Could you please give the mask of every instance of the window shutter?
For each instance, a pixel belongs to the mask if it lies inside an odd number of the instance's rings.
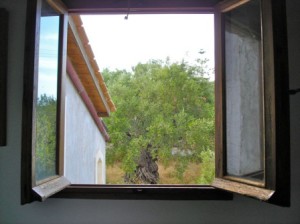
[[[63,94],[64,76],[66,69],[66,40],[68,20],[67,17],[67,10],[63,3],[59,0],[36,0],[28,2],[27,11],[28,18],[26,26],[26,45],[24,67],[24,85],[23,108],[22,152],[21,204],[29,203],[36,200],[42,201],[70,185],[70,183],[64,176],[63,166],[64,158],[64,140],[63,136],[64,130],[64,123],[61,121],[64,116],[64,103],[60,96]],[[38,88],[33,88],[38,86],[39,81],[38,77],[40,72],[39,58],[43,53],[42,41],[43,29],[48,29],[47,25],[43,24],[43,18],[55,18],[55,32],[50,35],[57,35],[57,43],[53,44],[57,46],[57,54],[50,52],[56,56],[54,60],[57,64],[57,74],[56,81],[58,90],[53,106],[56,112],[52,114],[55,117],[55,121],[48,121],[45,113],[39,112],[39,105],[38,101],[44,97],[38,95]],[[45,152],[45,148],[49,148],[54,151],[49,159]],[[50,129],[56,133],[50,135],[54,138],[50,140],[47,136],[42,140],[43,136],[50,132]],[[47,126],[51,126],[48,131],[43,131]],[[32,33],[37,34],[32,37]],[[48,166],[44,166],[46,162]]]
[[[283,206],[289,206],[290,177],[289,156],[289,107],[288,84],[287,48],[286,31],[285,1],[277,0],[231,0],[222,2],[215,7],[216,63],[216,78],[215,82],[216,94],[216,177],[212,185],[217,188],[256,198]]]

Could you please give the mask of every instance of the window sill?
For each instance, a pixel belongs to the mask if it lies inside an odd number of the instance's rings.
[[[217,189],[209,185],[142,185],[135,186],[133,185],[70,185],[70,186],[58,193],[52,196],[52,198],[65,198],[88,199],[110,199],[121,200],[125,199],[144,200],[232,200],[234,194],[223,191]]]

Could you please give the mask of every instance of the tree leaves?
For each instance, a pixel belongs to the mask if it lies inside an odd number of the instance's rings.
[[[36,116],[36,134],[35,155],[36,179],[39,180],[52,176],[56,174],[56,140],[57,142],[56,135],[56,119],[57,103],[55,98],[45,95],[40,96],[37,103]]]
[[[151,60],[145,64],[140,63],[136,65],[131,73],[126,71],[114,71],[104,70],[103,74],[111,95],[117,107],[117,112],[113,113],[111,117],[105,119],[112,140],[107,151],[107,163],[112,164],[116,161],[122,161],[124,172],[133,174],[137,166],[137,161],[143,149],[149,144],[151,144],[151,153],[153,158],[157,158],[162,163],[167,164],[171,160],[181,161],[178,166],[178,176],[182,176],[189,161],[202,162],[203,152],[214,151],[214,84],[205,77],[207,69],[205,60],[199,59],[197,65],[192,66],[183,61],[180,63],[171,63],[168,61]]]

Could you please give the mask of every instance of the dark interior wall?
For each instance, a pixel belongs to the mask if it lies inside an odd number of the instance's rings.
[[[8,86],[8,145],[0,148],[0,223],[6,224],[27,223],[41,223],[45,224],[52,223],[170,223],[286,223],[300,223],[300,136],[300,94],[291,97],[291,121],[292,195],[292,206],[288,208],[282,208],[235,195],[234,201],[144,201],[92,200],[50,199],[43,203],[36,202],[25,206],[20,206],[20,172],[21,150],[21,126],[23,74],[24,43],[25,29],[25,16],[26,0],[0,0],[0,7],[4,7],[10,12],[9,31]],[[289,54],[290,82],[291,88],[300,88],[300,47],[299,43],[300,37],[300,0],[287,0],[288,27],[289,41]]]

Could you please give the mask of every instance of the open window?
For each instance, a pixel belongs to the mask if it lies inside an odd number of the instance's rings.
[[[64,132],[64,126],[61,118],[65,115],[61,109],[62,101],[60,96],[62,95],[61,87],[63,83],[62,71],[66,70],[66,58],[64,53],[66,45],[64,34],[67,27],[67,12],[62,6],[49,1],[28,1],[28,14],[34,18],[27,25],[27,33],[31,36],[25,51],[25,70],[25,74],[24,91],[23,127],[22,176],[22,180],[24,184],[22,191],[23,195],[22,202],[30,200],[43,200],[68,186],[70,183],[63,175],[63,149],[63,138],[60,134]],[[49,89],[47,83],[52,82],[53,88]],[[46,68],[50,65],[51,69]]]
[[[250,1],[229,1],[221,2],[216,8],[216,48],[217,52],[216,73],[216,170],[216,177],[212,185],[218,188],[250,196],[262,200],[288,204],[289,174],[289,137],[288,116],[289,106],[288,101],[287,56],[282,53],[287,51],[282,48],[287,48],[284,31],[284,3],[280,1],[252,0]]]
[[[220,189],[253,197],[284,206],[289,206],[289,117],[287,55],[285,15],[285,2],[280,0],[273,1],[269,0],[185,1],[174,0],[170,1],[109,1],[34,0],[28,1],[24,79],[22,157],[22,204],[38,200],[42,200],[54,194],[58,197],[93,198],[175,199],[232,199],[231,194]],[[215,13],[216,78],[215,82],[216,112],[216,178],[211,186],[154,186],[150,185],[144,186],[71,185],[63,175],[64,145],[64,112],[61,108],[65,100],[60,96],[64,95],[64,72],[67,68],[66,48],[68,13],[129,13]],[[39,116],[43,116],[40,89],[42,79],[40,70],[43,28],[45,21],[51,18],[57,26],[52,33],[56,35],[56,64],[53,76],[57,85],[55,109],[56,113],[55,122],[48,122],[55,125],[51,130],[56,132],[56,138],[51,142],[55,161],[52,171],[47,170],[43,172],[42,164],[37,164],[36,159],[39,153],[36,146],[39,140],[40,127],[45,129],[46,124],[39,124]],[[97,160],[98,180],[102,179],[101,160]],[[47,135],[42,133],[41,139]]]

